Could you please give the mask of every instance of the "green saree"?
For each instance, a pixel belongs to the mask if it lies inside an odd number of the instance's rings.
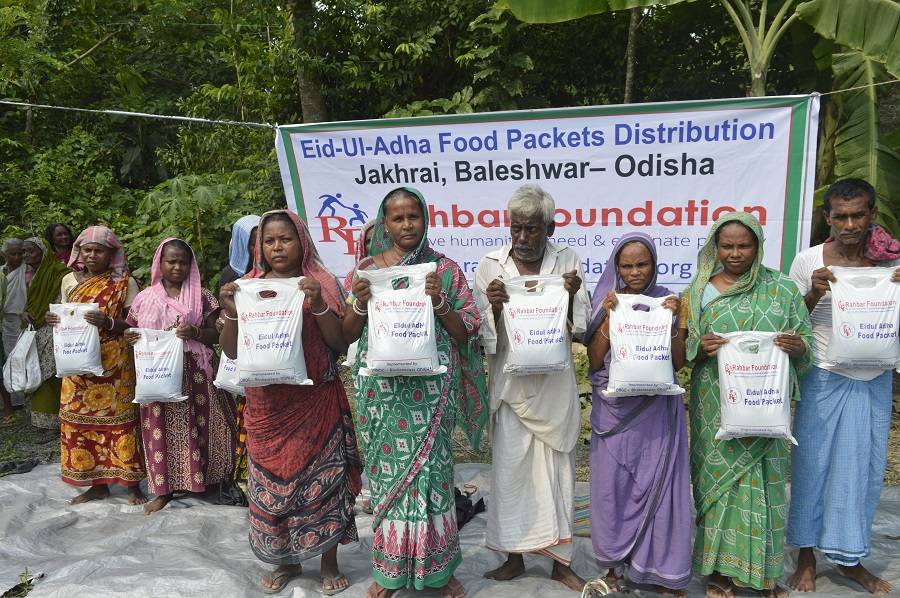
[[[714,438],[720,424],[718,360],[714,357],[695,363],[692,374],[689,408],[691,441],[690,460],[698,527],[695,540],[693,565],[696,573],[706,576],[718,571],[738,585],[758,589],[772,589],[783,574],[784,566],[783,554],[787,511],[785,490],[788,450],[785,440],[755,437],[719,441]],[[753,216],[739,211],[724,216],[715,222],[698,257],[698,273],[684,294],[682,316],[687,324],[687,359],[694,362],[698,355],[700,338],[703,334],[749,331],[797,332],[808,348],[801,357],[791,359],[792,399],[799,400],[798,375],[811,365],[811,331],[807,310],[799,291],[787,276],[761,265],[764,239],[761,226]],[[715,235],[723,226],[735,222],[743,224],[754,233],[758,241],[757,255],[752,267],[730,288],[711,299],[703,294],[718,266]]]
[[[484,363],[477,340],[480,315],[463,273],[456,263],[430,248],[427,237],[427,205],[418,190],[403,188],[417,198],[426,218],[426,232],[418,247],[404,256],[401,265],[435,262],[446,300],[460,316],[469,334],[469,343],[457,344],[437,319],[435,323],[438,355],[447,372],[437,376],[360,376],[359,369],[365,362],[369,339],[368,326],[364,327],[358,346],[358,358],[353,369],[357,390],[357,428],[363,444],[364,459],[374,507],[373,577],[384,589],[439,587],[446,585],[461,561],[455,512],[452,443],[454,424],[465,432],[473,446],[477,447],[488,416]],[[384,206],[382,202],[366,258],[359,262],[357,270],[377,269],[374,257],[392,247],[384,225]]]

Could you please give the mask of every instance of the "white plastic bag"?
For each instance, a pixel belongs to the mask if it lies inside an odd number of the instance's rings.
[[[130,331],[139,333],[140,337],[133,347],[136,383],[134,403],[142,404],[152,402],[177,402],[188,398],[183,391],[183,376],[184,348],[183,341],[177,337],[174,330],[164,331],[134,328]]]
[[[778,332],[725,332],[719,335],[728,339],[728,343],[720,347],[717,353],[720,390],[720,427],[714,438],[719,440],[743,437],[762,437],[783,438],[797,444],[791,432],[790,396],[791,392],[789,356],[773,343]]]
[[[235,294],[235,301],[238,313],[237,382],[241,387],[256,387],[277,384],[312,385],[313,381],[308,378],[302,344],[302,329],[304,293],[298,289],[299,278],[271,278],[267,279],[242,279],[237,282],[239,289]]]
[[[346,354],[346,358],[341,365],[352,368],[356,363],[358,355],[358,340],[349,345]]]
[[[569,295],[565,288],[563,276],[519,276],[504,282],[509,301],[505,304],[502,313],[504,328],[507,335],[509,350],[504,372],[516,375],[544,374],[569,369],[571,362],[571,350],[567,327]]]
[[[643,295],[617,294],[618,306],[610,312],[610,359],[608,388],[602,392],[604,396],[615,397],[653,395],[676,395],[686,392],[675,382],[671,351],[671,333],[673,313],[662,305],[667,297],[655,298]],[[634,305],[647,306],[649,311],[634,311]]]
[[[900,327],[900,284],[890,281],[895,268],[891,267],[852,268],[842,267],[829,267],[837,280],[831,283],[832,323],[832,334],[826,355],[829,365],[866,369],[889,370],[900,364],[900,339],[897,332]]]
[[[73,376],[89,374],[101,377],[104,371],[101,356],[99,329],[84,319],[86,313],[99,310],[99,305],[95,303],[62,303],[64,304],[49,304],[49,311],[57,315],[61,321],[53,329],[53,346],[57,377]]]
[[[237,383],[238,379],[238,370],[236,360],[230,359],[223,353],[220,357],[219,364],[216,376],[213,382],[214,386],[235,395],[244,396],[245,392],[243,387]]]
[[[427,274],[436,271],[436,262],[405,266],[397,266],[371,271],[359,271],[357,275],[370,281],[371,298],[368,303],[368,344],[365,360],[366,367],[359,368],[359,374],[366,376],[430,376],[446,372],[446,366],[440,364],[435,335],[435,318],[431,299],[425,294],[425,281]],[[408,282],[406,288],[395,289],[391,282],[404,277]]]
[[[30,393],[36,390],[42,383],[39,357],[35,338],[36,332],[31,325],[21,333],[3,368],[3,384],[10,393]]]

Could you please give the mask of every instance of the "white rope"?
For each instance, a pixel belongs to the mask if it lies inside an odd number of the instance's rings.
[[[13,106],[55,110],[121,116],[166,120],[204,124],[238,126],[257,128],[276,129],[275,125],[264,123],[209,119],[198,117],[191,117],[171,115],[164,115],[117,110],[91,109],[20,102],[5,100],[0,100],[0,104]]]
[[[895,79],[893,80],[871,84],[862,85],[850,88],[820,93],[817,95],[824,96],[842,93],[853,91],[870,87],[875,87],[883,85],[894,84],[900,82],[900,79]]]

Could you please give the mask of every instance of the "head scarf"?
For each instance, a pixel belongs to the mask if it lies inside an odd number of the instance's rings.
[[[374,225],[374,229],[368,248],[368,256],[373,257],[379,255],[392,248],[394,244],[386,229],[385,222],[385,214],[386,200],[394,193],[401,190],[406,192],[416,199],[422,209],[424,222],[424,230],[422,238],[417,246],[405,255],[400,261],[400,265],[410,265],[436,261],[444,255],[432,249],[428,240],[429,214],[428,206],[421,192],[411,187],[400,187],[389,192],[382,201]]]
[[[120,280],[129,274],[128,265],[123,246],[117,237],[108,227],[101,225],[95,225],[87,228],[78,236],[74,243],[68,265],[70,269],[74,270],[77,280],[81,282],[89,277],[83,260],[81,256],[81,246],[88,243],[96,243],[108,247],[114,251],[110,261],[109,267],[112,272],[112,279],[116,281]]]
[[[196,256],[191,248],[191,263],[187,277],[183,280],[178,298],[170,298],[164,286],[161,266],[164,247],[170,241],[181,239],[170,237],[163,240],[156,249],[151,268],[151,282],[149,287],[140,293],[133,303],[132,310],[138,314],[138,322],[141,327],[157,330],[166,330],[178,325],[185,324],[203,328],[203,309],[201,279]],[[198,357],[197,361],[208,376],[212,375],[212,350],[201,342],[192,339],[185,342],[185,348]]]
[[[600,278],[592,294],[592,311],[585,338],[591,338],[606,316],[606,311],[603,307],[603,302],[610,291],[620,291],[625,289],[626,285],[618,273],[617,262],[619,253],[628,244],[632,242],[640,242],[648,249],[652,257],[653,271],[646,287],[642,290],[641,294],[658,298],[673,294],[664,287],[657,285],[657,267],[658,259],[656,247],[652,238],[645,233],[637,232],[632,232],[622,236],[613,248],[611,254],[604,267]]]
[[[25,242],[34,244],[42,251],[42,260],[35,272],[27,288],[25,309],[31,315],[35,329],[43,326],[45,322],[44,318],[50,304],[56,300],[60,293],[61,280],[69,272],[68,268],[56,259],[55,255],[49,251],[44,241],[37,237],[29,237]]]
[[[717,255],[716,233],[724,226],[734,223],[740,223],[750,229],[757,239],[757,251],[753,264],[730,288],[720,294],[723,296],[737,295],[752,289],[758,280],[764,253],[764,234],[761,224],[753,215],[740,211],[725,214],[713,223],[705,243],[698,253],[697,264],[697,273],[684,293],[683,311],[682,315],[687,318],[688,339],[686,339],[688,360],[693,360],[696,355],[700,334],[699,326],[700,320],[701,302],[704,290],[710,279],[720,266]]]
[[[358,265],[364,258],[368,256],[365,240],[367,234],[374,226],[377,220],[373,219],[366,222],[361,228],[358,234],[354,249],[354,265]],[[351,288],[354,272],[352,269],[346,276],[344,282],[344,289],[349,292]]]
[[[253,230],[259,225],[260,217],[256,215],[246,215],[237,220],[233,225],[231,239],[229,246],[229,265],[239,276],[243,276],[247,271],[248,265],[250,261],[250,255],[249,240]]]
[[[893,261],[900,258],[900,241],[892,237],[884,228],[874,223],[869,229],[865,242],[866,246],[864,252],[864,256],[868,259],[874,262]],[[833,242],[834,238],[830,236],[826,239],[825,243]]]
[[[339,316],[343,316],[344,298],[341,289],[335,276],[326,269],[315,246],[306,223],[295,214],[287,210],[275,210],[264,213],[260,220],[256,243],[254,249],[255,265],[245,276],[249,278],[261,278],[266,272],[263,262],[263,230],[267,220],[277,214],[285,214],[295,226],[302,250],[301,265],[302,275],[312,277],[320,283],[322,298],[333,312]]]

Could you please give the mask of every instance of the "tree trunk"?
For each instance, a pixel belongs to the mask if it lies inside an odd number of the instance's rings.
[[[641,14],[641,8],[634,8],[630,9],[630,16],[625,59],[626,63],[626,74],[623,103],[632,103],[634,83],[634,73],[636,60],[635,56],[636,36]]]
[[[302,118],[302,122],[307,123],[328,121],[327,111],[320,81],[316,75],[306,69],[302,65],[298,65],[296,74]],[[314,4],[312,0],[289,0],[288,5],[291,12],[292,38],[292,47],[299,52],[306,51],[311,54],[311,48],[306,47],[308,37],[307,32],[311,25],[314,9]]]
[[[766,95],[766,89],[767,65],[761,66],[751,66],[751,84],[748,96],[753,97],[762,97]]]

